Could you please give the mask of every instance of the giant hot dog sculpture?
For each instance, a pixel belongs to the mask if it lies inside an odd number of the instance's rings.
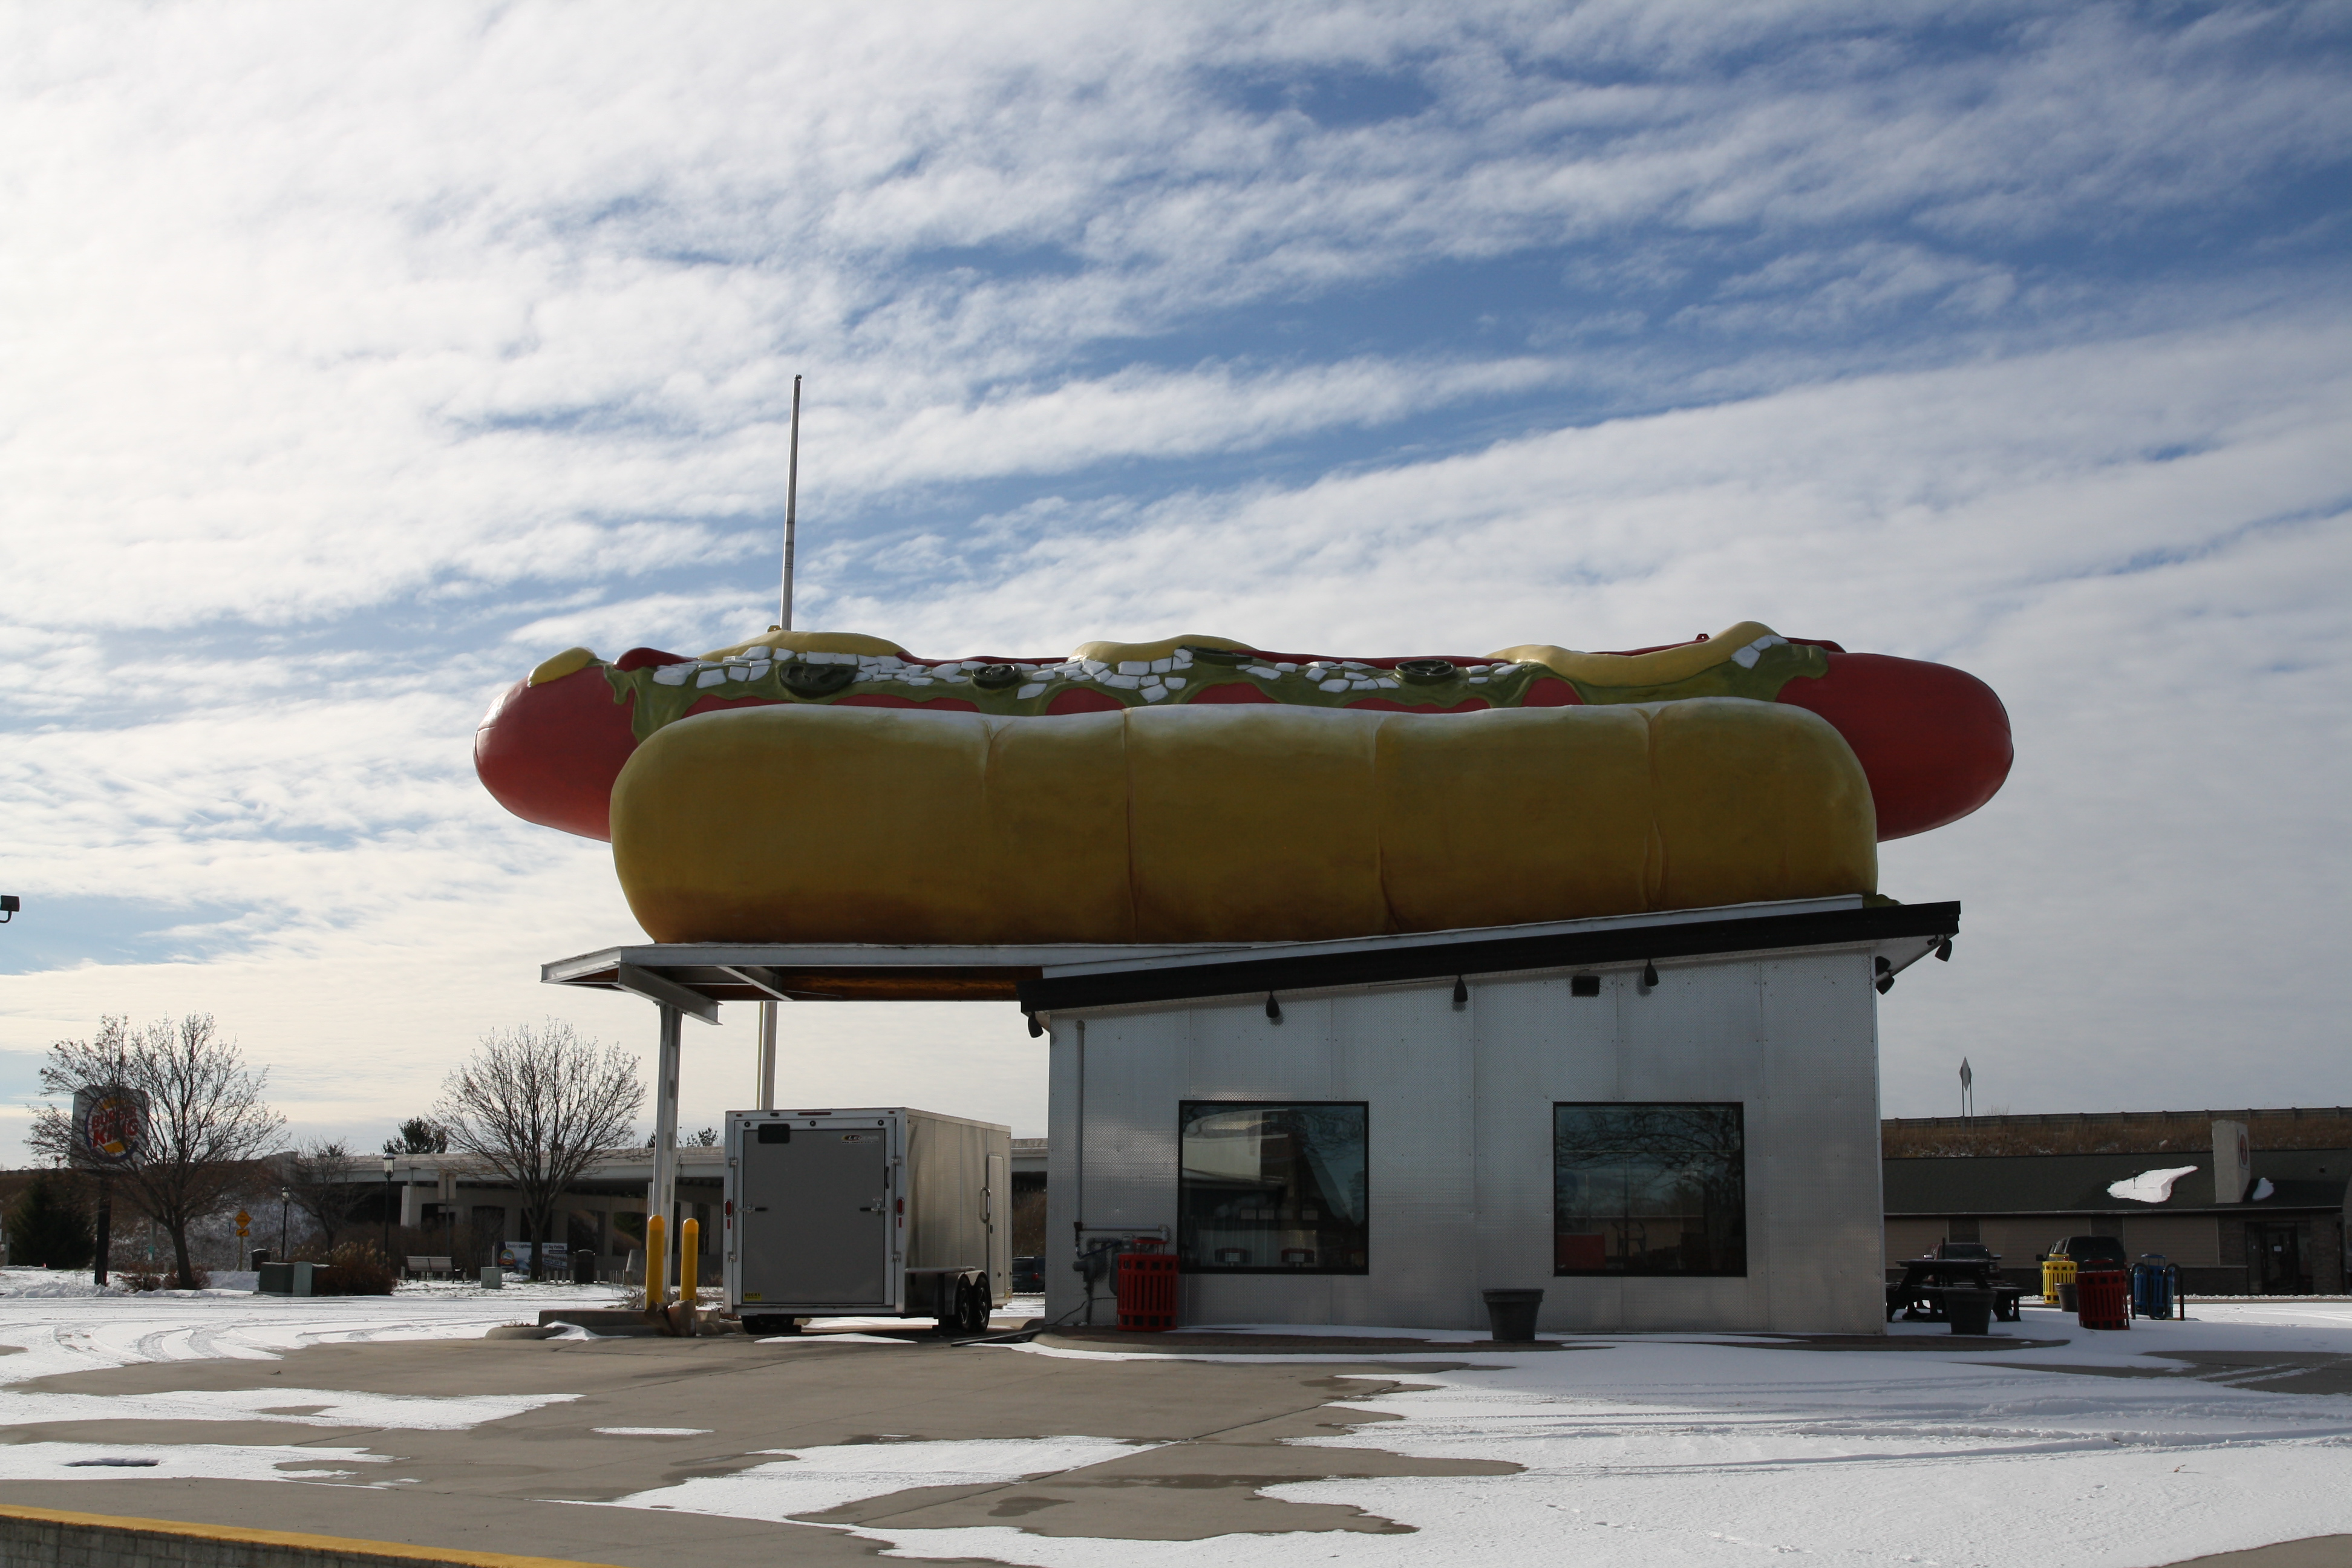
[[[477,732],[476,767],[493,795],[523,818],[612,842],[625,894],[656,941],[922,942],[1306,940],[1873,890],[1876,841],[1925,831],[1974,811],[2001,785],[2011,758],[2005,710],[1985,685],[1954,668],[1787,639],[1753,622],[1707,639],[1619,655],[1528,645],[1487,656],[1343,659],[1272,653],[1210,636],[1083,647],[1068,658],[919,659],[872,637],[780,631],[696,659],[640,648],[607,664],[583,648],[552,658],[499,699]]]

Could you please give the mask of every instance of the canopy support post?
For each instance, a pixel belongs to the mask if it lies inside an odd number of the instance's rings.
[[[655,1089],[656,1103],[651,1175],[647,1194],[647,1218],[659,1215],[663,1220],[665,1251],[669,1247],[667,1237],[677,1233],[674,1222],[682,1016],[678,1008],[667,1005],[659,1005],[659,1043]]]
[[[779,1003],[772,998],[761,1001],[760,1010],[760,1034],[758,1052],[756,1108],[762,1111],[772,1111],[775,1107],[776,1063]]]

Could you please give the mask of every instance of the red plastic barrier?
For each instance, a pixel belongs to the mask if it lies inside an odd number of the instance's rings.
[[[1118,1256],[1115,1286],[1118,1329],[1128,1331],[1164,1331],[1177,1327],[1178,1261],[1175,1257],[1158,1251],[1160,1242],[1138,1237],[1132,1244],[1138,1250],[1123,1252]]]
[[[2128,1276],[2122,1268],[2111,1266],[2101,1268],[2085,1264],[2079,1269],[2075,1280],[2079,1323],[2084,1328],[2096,1330],[2129,1330],[2131,1309]]]

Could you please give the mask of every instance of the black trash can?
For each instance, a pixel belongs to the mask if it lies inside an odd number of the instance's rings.
[[[1947,1287],[1941,1299],[1953,1334],[1981,1336],[1990,1333],[1990,1320],[1998,1298],[1995,1290],[1988,1288],[1964,1287]]]
[[[593,1285],[597,1283],[599,1255],[585,1248],[573,1248],[570,1255],[572,1281],[576,1285]]]
[[[1495,1342],[1526,1343],[1535,1341],[1537,1317],[1545,1292],[1538,1289],[1485,1289],[1483,1295],[1489,1318],[1491,1336]]]

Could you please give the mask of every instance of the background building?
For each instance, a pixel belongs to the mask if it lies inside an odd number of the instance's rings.
[[[2031,1271],[2035,1258],[2065,1235],[2117,1237],[2130,1256],[2157,1252],[2182,1267],[2184,1288],[2192,1294],[2335,1294],[2344,1292],[2347,1204],[2352,1202],[2352,1110],[2329,1108],[1901,1119],[1884,1122],[1886,1260],[1916,1257],[1945,1239],[1984,1242],[2014,1271]],[[2244,1128],[2247,1166],[2239,1171],[2231,1129]]]

